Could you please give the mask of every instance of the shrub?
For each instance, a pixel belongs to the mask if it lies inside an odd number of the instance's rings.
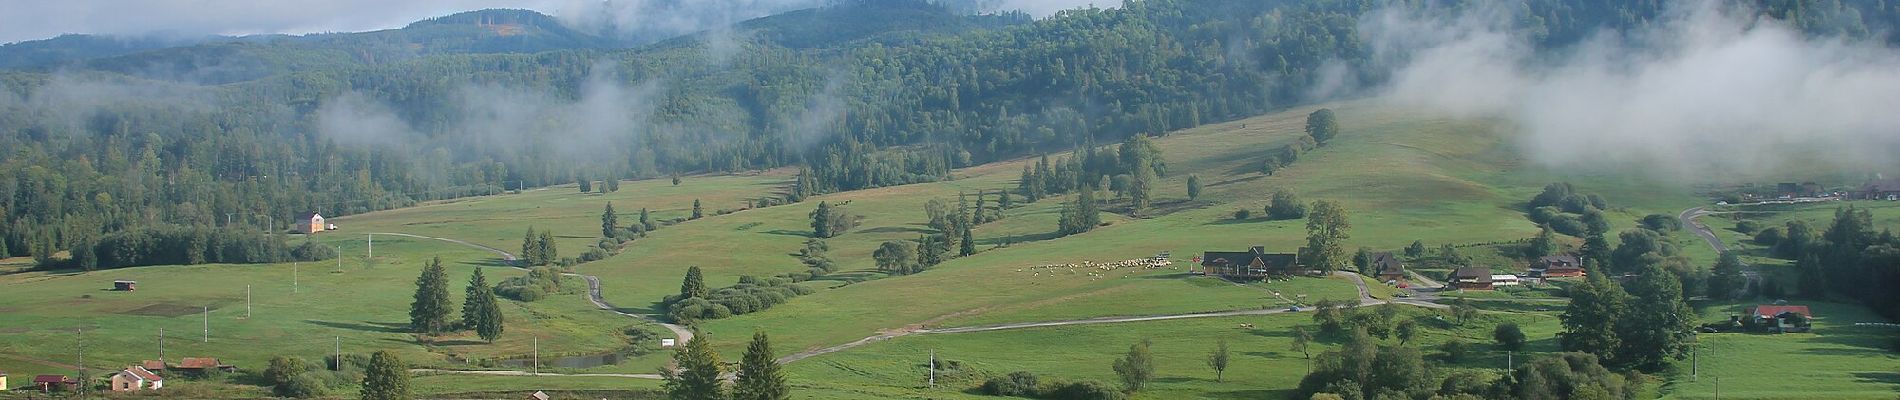
[[[1243,209],[1233,212],[1233,218],[1237,220],[1245,220],[1251,218],[1251,210],[1247,209]]]
[[[1055,388],[1047,397],[1051,399],[1062,400],[1119,400],[1124,398],[1124,394],[1113,386],[1097,381],[1089,380],[1069,383]]]
[[[1469,351],[1469,345],[1457,339],[1454,339],[1440,344],[1439,349],[1443,354],[1445,361],[1455,363],[1464,359]]]
[[[1761,223],[1753,220],[1743,220],[1736,223],[1735,231],[1747,234],[1754,234],[1762,229]]]
[[[1566,235],[1580,237],[1585,235],[1589,232],[1587,225],[1575,216],[1566,214],[1561,214],[1548,221],[1549,225],[1554,232]]]
[[[1776,246],[1783,238],[1783,230],[1779,227],[1770,227],[1761,230],[1753,236],[1753,240],[1756,244],[1764,246]]]
[[[1038,378],[1032,373],[1024,371],[1017,371],[1001,377],[993,377],[987,380],[981,388],[981,392],[988,395],[999,396],[1033,397],[1037,395]]]
[[[295,398],[310,398],[323,396],[330,385],[325,382],[322,376],[327,375],[322,371],[313,371],[296,375],[283,384],[276,387],[273,391],[279,396]]]

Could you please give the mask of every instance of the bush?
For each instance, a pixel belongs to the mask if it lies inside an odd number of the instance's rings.
[[[1440,344],[1439,349],[1442,353],[1445,361],[1453,363],[1462,361],[1466,356],[1469,351],[1469,345],[1457,339],[1454,339]]]
[[[1078,381],[1059,386],[1050,392],[1046,398],[1060,400],[1119,400],[1124,398],[1124,394],[1113,386],[1097,381]]]
[[[1662,214],[1651,214],[1642,218],[1640,221],[1643,227],[1650,230],[1665,233],[1682,229],[1681,221],[1675,217]]]
[[[273,391],[279,396],[295,398],[310,398],[323,396],[329,387],[322,377],[325,373],[321,371],[313,371],[294,376],[287,382],[276,387]]]
[[[1744,220],[1737,222],[1735,229],[1737,231],[1746,234],[1753,234],[1761,230],[1762,226],[1760,222],[1752,220]]]
[[[1588,228],[1586,224],[1576,217],[1568,214],[1562,214],[1549,221],[1549,225],[1553,231],[1561,234],[1578,237],[1585,236],[1588,232]]]
[[[531,302],[545,298],[549,294],[557,292],[563,289],[564,279],[559,270],[549,267],[543,266],[531,269],[527,275],[505,279],[495,285],[495,292],[501,296],[519,301]]]
[[[1233,218],[1237,220],[1245,220],[1251,218],[1251,210],[1247,209],[1243,209],[1233,212]]]
[[[1763,229],[1752,238],[1756,244],[1764,246],[1776,246],[1784,237],[1781,227],[1771,227]]]
[[[1549,224],[1554,219],[1565,215],[1563,211],[1557,207],[1547,206],[1533,208],[1527,217],[1532,221],[1539,224]]]
[[[981,388],[982,393],[994,396],[1004,396],[1033,397],[1037,395],[1038,379],[1033,373],[1022,371],[1017,371],[1002,377],[993,377],[986,381]]]

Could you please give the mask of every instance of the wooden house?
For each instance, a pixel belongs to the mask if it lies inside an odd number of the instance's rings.
[[[297,233],[310,234],[325,231],[327,227],[324,217],[317,213],[311,212],[309,213],[300,214],[297,218],[292,221],[293,228]]]
[[[118,291],[132,291],[136,289],[136,281],[130,280],[115,280],[113,283],[113,290]]]
[[[110,378],[111,384],[110,389],[115,391],[157,390],[163,388],[163,378],[141,366],[133,366],[113,374]]]
[[[1457,289],[1490,290],[1494,289],[1493,280],[1493,276],[1489,267],[1460,267],[1453,272],[1450,281],[1452,287]]]
[[[1244,252],[1204,252],[1200,266],[1204,275],[1235,279],[1259,279],[1271,276],[1283,276],[1296,274],[1299,270],[1298,255],[1291,253],[1266,253],[1264,246],[1255,246]]]
[[[1378,279],[1382,282],[1397,282],[1401,283],[1405,281],[1406,275],[1403,263],[1391,252],[1380,252],[1373,253],[1370,261],[1369,270],[1376,271]]]
[[[1579,257],[1572,255],[1554,255],[1541,257],[1533,261],[1531,268],[1532,276],[1551,277],[1576,277],[1585,275]]]

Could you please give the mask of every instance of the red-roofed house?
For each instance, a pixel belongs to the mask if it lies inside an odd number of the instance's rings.
[[[170,369],[183,373],[192,374],[195,376],[200,376],[214,371],[233,372],[236,368],[235,366],[222,364],[215,358],[205,358],[185,357],[177,364]]]
[[[77,384],[75,380],[63,375],[37,375],[33,380],[34,385],[38,386],[42,392],[48,392],[56,390],[65,390]]]
[[[163,361],[157,360],[143,360],[140,365],[140,366],[148,371],[156,373],[166,370],[167,368]]]
[[[157,390],[163,388],[163,378],[140,366],[133,366],[111,375],[111,390],[117,391]]]
[[[1797,305],[1758,305],[1749,310],[1748,317],[1755,325],[1771,332],[1808,332],[1811,328],[1812,314],[1807,306]]]

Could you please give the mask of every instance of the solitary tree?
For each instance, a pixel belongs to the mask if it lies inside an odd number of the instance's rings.
[[[1313,209],[1308,218],[1307,228],[1308,234],[1308,246],[1310,259],[1309,264],[1329,273],[1341,269],[1348,260],[1345,254],[1343,241],[1350,237],[1349,232],[1351,227],[1344,208],[1333,202],[1323,200],[1314,203]]]
[[[707,296],[707,290],[700,267],[695,265],[689,267],[683,279],[682,285],[679,294],[681,300],[693,298],[703,298]]]
[[[361,385],[361,399],[366,400],[407,400],[412,398],[410,393],[408,369],[400,359],[392,352],[384,350],[374,352],[365,370],[365,376]]]
[[[1745,283],[1742,273],[1744,266],[1737,255],[1731,252],[1724,252],[1711,270],[1711,274],[1708,284],[1707,294],[1716,299],[1728,299],[1734,297]]]
[[[880,271],[900,275],[912,273],[911,266],[914,258],[912,246],[907,245],[901,241],[887,241],[874,251],[873,256]]]
[[[1322,108],[1309,114],[1306,120],[1306,125],[1305,132],[1321,145],[1323,145],[1337,135],[1339,128],[1334,112],[1329,109]]]
[[[1406,319],[1399,322],[1394,329],[1394,334],[1399,341],[1401,346],[1405,345],[1416,338],[1418,328],[1416,322],[1410,319]]]
[[[450,313],[450,308],[446,285],[446,273],[438,256],[425,265],[416,282],[416,289],[410,313],[410,326],[413,331],[433,335],[439,334],[446,324]]]
[[[813,229],[813,236],[817,238],[829,238],[835,236],[831,229],[832,208],[827,202],[821,201],[814,210],[809,215],[811,220],[810,225]]]
[[[540,254],[541,249],[539,240],[532,226],[525,233],[521,248],[521,261],[531,265],[539,265],[544,264],[545,257]]]
[[[1223,381],[1224,371],[1228,367],[1230,359],[1228,344],[1224,339],[1217,342],[1217,347],[1208,357],[1207,364],[1217,372],[1217,382]]]
[[[1153,377],[1155,372],[1153,356],[1146,341],[1131,346],[1127,354],[1114,362],[1113,369],[1123,381],[1126,390],[1130,392],[1140,391]]]
[[[650,217],[648,208],[642,207],[640,212],[639,221],[643,228],[647,231],[653,230],[656,227]]]
[[[1508,351],[1521,351],[1527,341],[1527,336],[1515,322],[1507,322],[1500,324],[1494,328],[1493,336],[1499,347]]]
[[[665,381],[663,386],[669,398],[676,400],[726,400],[725,391],[721,377],[723,373],[717,354],[706,341],[706,335],[700,334],[695,336],[675,352],[673,359],[674,368],[662,368],[660,372]]]
[[[1415,240],[1412,244],[1406,247],[1404,253],[1406,257],[1415,260],[1424,257],[1426,253],[1425,247],[1421,240]]]
[[[788,399],[790,390],[787,380],[769,345],[769,340],[764,332],[756,332],[746,351],[738,368],[733,396],[734,400],[781,400]]]
[[[1291,350],[1301,352],[1305,358],[1310,359],[1311,357],[1309,345],[1314,339],[1312,333],[1304,326],[1295,326],[1293,329],[1293,337],[1291,346]]]
[[[1197,200],[1202,191],[1202,185],[1197,175],[1190,174],[1187,180],[1187,195],[1190,200]]]
[[[968,256],[973,255],[976,251],[973,233],[969,226],[963,226],[961,237],[959,240],[959,256]]]
[[[691,215],[691,219],[699,219],[703,217],[703,211],[700,199],[694,199],[692,207]]]
[[[611,203],[612,202],[608,202],[601,217],[602,236],[609,238],[615,237],[617,233],[617,216]]]
[[[465,295],[461,318],[462,327],[473,328],[478,324],[483,312],[479,304],[479,291],[488,288],[482,268],[475,268],[465,289]]]

